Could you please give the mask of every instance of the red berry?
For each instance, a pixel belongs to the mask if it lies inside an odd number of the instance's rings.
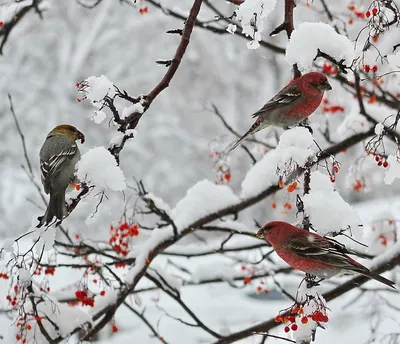
[[[372,69],[373,72],[376,73],[378,69],[378,68],[375,64]]]
[[[364,67],[364,70],[367,74],[370,70],[370,67],[367,63]]]
[[[275,318],[275,322],[280,323],[278,322],[282,322],[282,317],[279,315],[278,314]]]
[[[377,8],[373,8],[372,11],[372,15],[374,16],[378,13],[378,9]]]
[[[382,164],[382,161],[379,161],[377,165],[380,166],[382,166],[383,162]]]
[[[301,321],[303,324],[307,324],[308,322],[308,318],[307,317],[303,317],[301,320]]]
[[[380,158],[377,154],[375,157],[376,162],[379,162],[380,160]]]
[[[336,174],[337,172],[338,174],[339,170],[338,166],[333,166],[333,170]]]
[[[290,329],[287,325],[284,329],[284,330],[287,334],[290,330]]]
[[[369,18],[371,14],[370,10],[369,12],[368,10],[365,14],[366,17]]]
[[[294,332],[295,331],[298,329],[298,325],[296,324],[292,324],[291,328]]]
[[[384,162],[383,163],[383,167],[386,168],[388,167],[388,162],[386,161]]]
[[[330,176],[330,180],[333,184],[335,182],[335,178],[332,174],[332,176]]]

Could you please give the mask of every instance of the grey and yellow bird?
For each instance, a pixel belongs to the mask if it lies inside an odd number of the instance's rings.
[[[58,220],[62,221],[67,214],[67,209],[65,201],[65,193],[68,186],[74,179],[75,166],[80,158],[80,152],[78,146],[75,141],[80,139],[83,144],[85,140],[84,135],[72,125],[64,124],[56,127],[50,131],[40,151],[40,158],[41,180],[46,194],[50,194],[50,200],[46,211],[44,215],[38,218],[39,222],[37,226],[39,228],[44,225],[49,225],[55,216]]]

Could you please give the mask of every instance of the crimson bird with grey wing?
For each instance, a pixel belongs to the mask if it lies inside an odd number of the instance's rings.
[[[281,90],[259,110],[251,116],[257,119],[247,132],[231,147],[229,151],[234,149],[245,139],[249,136],[267,127],[272,126],[286,128],[290,126],[296,125],[309,116],[317,109],[321,102],[325,91],[332,89],[325,75],[318,72],[310,72],[294,80]]]
[[[261,239],[265,239],[271,244],[275,251],[287,264],[296,269],[321,278],[329,278],[335,275],[345,272],[355,272],[380,282],[394,289],[395,283],[377,274],[372,272],[366,267],[362,265],[347,255],[351,253],[345,246],[332,239],[321,236],[296,227],[288,223],[280,221],[274,221],[268,223],[258,230],[256,236]]]

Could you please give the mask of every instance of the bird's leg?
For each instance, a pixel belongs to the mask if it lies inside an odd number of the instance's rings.
[[[317,276],[306,273],[306,275],[305,280],[307,284],[307,288],[309,288],[309,289],[316,286],[319,286],[319,283],[324,280],[323,278],[318,280],[316,280],[316,277]]]
[[[305,119],[301,122],[298,125],[298,126],[306,128],[311,133],[309,134],[313,135],[313,131],[311,127],[307,118]]]

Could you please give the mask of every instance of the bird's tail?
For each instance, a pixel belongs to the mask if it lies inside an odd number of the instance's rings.
[[[394,289],[397,289],[393,286],[395,285],[395,282],[392,281],[381,276],[381,275],[368,271],[361,271],[363,272],[357,271],[363,275],[375,280],[384,284]]]
[[[235,142],[229,150],[228,153],[235,149],[236,147],[240,145],[243,140],[244,140],[250,135],[255,133],[261,129],[261,123],[262,121],[260,117],[257,118],[257,119],[247,132]]]
[[[50,192],[50,198],[49,203],[46,211],[44,215],[40,217],[38,217],[39,223],[36,227],[39,228],[45,224],[46,226],[51,223],[54,217],[61,221],[67,214],[67,209],[65,203],[65,191],[60,193],[56,193]]]

